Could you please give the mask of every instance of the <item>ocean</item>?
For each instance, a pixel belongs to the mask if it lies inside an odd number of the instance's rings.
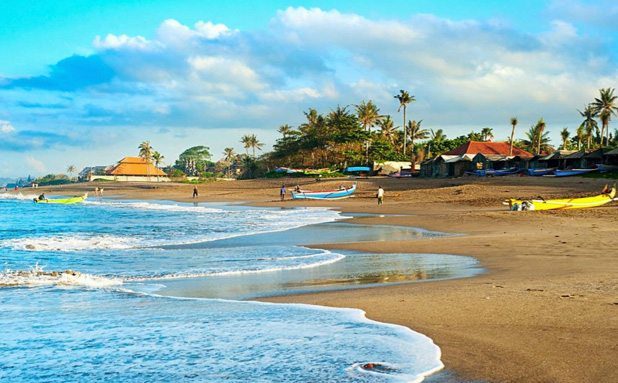
[[[360,310],[327,308],[304,305],[262,303],[251,300],[259,297],[304,292],[373,286],[378,284],[473,276],[481,271],[477,261],[469,257],[427,254],[373,254],[324,250],[313,247],[318,243],[408,239],[445,235],[417,229],[389,226],[368,226],[345,223],[347,216],[333,210],[318,208],[277,209],[215,204],[186,204],[163,201],[92,200],[80,205],[36,205],[30,197],[0,194],[0,328],[0,382],[82,382],[87,381],[130,382],[180,381],[211,382],[414,382],[443,367],[439,348],[427,337],[404,327],[371,321]],[[377,368],[362,368],[366,363],[375,363]]]

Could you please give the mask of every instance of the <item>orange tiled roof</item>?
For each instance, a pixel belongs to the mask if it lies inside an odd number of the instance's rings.
[[[444,154],[449,155],[457,155],[470,154],[475,155],[479,153],[487,155],[499,155],[508,156],[509,154],[510,144],[506,142],[488,142],[470,141]],[[533,155],[525,150],[513,147],[512,155],[526,158],[533,157]]]
[[[107,174],[118,176],[166,176],[166,173],[156,167],[151,163],[140,157],[125,157],[107,173]]]

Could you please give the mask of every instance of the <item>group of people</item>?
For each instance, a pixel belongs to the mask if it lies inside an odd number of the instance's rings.
[[[96,187],[94,191],[94,195],[97,197],[101,197],[103,196],[104,188],[100,187]]]
[[[376,195],[377,202],[378,206],[383,204],[385,192],[381,185],[380,187],[379,185]],[[285,201],[286,196],[287,192],[286,186],[287,185],[283,184],[282,185],[279,192],[280,198],[281,201]],[[302,191],[299,185],[295,185],[294,192],[298,193],[302,192]],[[339,185],[339,190],[346,190],[346,189],[343,185]],[[196,196],[196,189],[195,188],[194,193],[194,199]]]

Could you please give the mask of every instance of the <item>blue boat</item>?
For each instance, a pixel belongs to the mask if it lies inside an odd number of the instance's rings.
[[[552,175],[556,169],[557,168],[529,168],[531,169],[527,169],[527,174],[530,176],[537,176]]]
[[[618,172],[618,165],[611,165],[601,164],[597,164],[596,166],[601,173],[612,172]]]
[[[496,170],[495,171],[493,175],[496,176],[503,176],[517,174],[521,172],[522,170],[516,167],[511,168]]]
[[[346,173],[367,173],[371,172],[371,168],[370,167],[362,166],[356,166],[354,167],[347,167],[345,170]]]
[[[316,200],[331,200],[347,198],[351,196],[356,190],[356,182],[352,187],[335,190],[325,191],[307,191],[303,190],[299,191],[292,191],[292,199],[302,199],[307,200],[311,199]]]
[[[557,178],[558,177],[577,176],[597,171],[599,170],[595,168],[596,169],[580,169],[560,170],[555,170],[554,174]]]
[[[467,171],[466,174],[479,176],[480,177],[499,176],[503,176],[516,174],[522,171],[518,168],[509,168],[507,169],[502,169],[498,170],[490,169],[483,169],[472,171]]]

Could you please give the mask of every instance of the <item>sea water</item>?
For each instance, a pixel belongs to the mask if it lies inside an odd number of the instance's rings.
[[[334,211],[320,208],[274,209],[154,202],[99,200],[78,205],[36,205],[26,196],[21,199],[0,197],[0,324],[0,381],[21,382],[152,381],[267,382],[358,382],[416,381],[442,367],[439,348],[428,338],[406,328],[370,321],[359,310],[322,308],[313,306],[270,304],[238,300],[289,290],[319,289],[332,283],[319,284],[315,280],[347,280],[357,283],[352,276],[371,263],[390,272],[407,273],[401,262],[409,265],[408,255],[394,256],[380,267],[374,258],[362,260],[365,255],[301,247],[313,233],[334,224],[339,238],[358,239],[358,230],[337,225],[342,216]],[[474,260],[457,260],[448,270],[474,269]],[[426,261],[444,272],[449,259]],[[390,228],[394,236],[417,233],[404,228]],[[263,282],[283,279],[284,283],[260,285],[255,276]],[[368,370],[361,367],[367,363],[378,363],[380,367]],[[174,283],[182,283],[182,289],[174,288]],[[313,240],[328,239],[325,234]],[[446,277],[460,274],[446,272]]]

